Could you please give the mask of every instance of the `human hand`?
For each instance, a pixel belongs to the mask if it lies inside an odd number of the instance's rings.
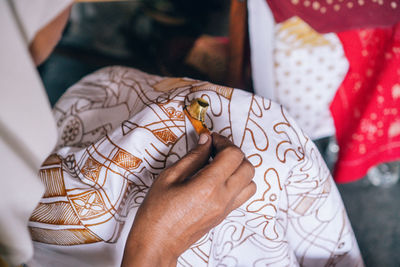
[[[173,165],[162,172],[152,186],[137,213],[126,244],[122,266],[175,266],[178,257],[194,243],[219,223],[233,210],[239,207],[255,193],[256,186],[252,179],[255,172],[253,165],[246,158],[242,151],[226,138],[213,132],[212,136],[205,134],[201,135],[197,146],[184,157]],[[211,163],[207,163],[212,153],[216,155]]]

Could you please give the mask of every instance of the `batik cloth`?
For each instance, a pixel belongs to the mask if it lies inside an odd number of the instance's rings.
[[[339,182],[349,182],[363,177],[367,172],[369,168],[380,163],[398,160],[400,156],[400,24],[391,28],[371,29],[344,32],[338,34],[350,64],[350,68],[331,105],[331,110],[335,121],[337,141],[340,147],[339,156],[335,169],[335,179]]]
[[[348,63],[345,57],[339,38],[334,34],[320,34],[315,31],[303,21],[297,17],[293,17],[287,21],[277,24],[275,30],[274,66],[275,73],[274,100],[283,105],[312,139],[317,139],[334,135],[335,131],[332,117],[330,113],[329,107],[336,92],[347,72],[348,68]]]
[[[264,0],[256,0],[249,3],[249,20],[253,78],[254,89],[256,93],[271,99],[283,105],[296,120],[302,129],[314,140],[334,135],[335,129],[329,107],[336,92],[343,80],[348,70],[348,64],[340,41],[336,34],[320,34],[313,29],[297,16],[280,23],[275,23]],[[268,15],[272,18],[268,21],[264,21]]]
[[[35,260],[30,264],[40,266],[96,266],[116,266],[120,264],[124,245],[134,216],[143,199],[160,172],[181,158],[196,145],[198,138],[191,124],[182,111],[185,104],[198,97],[206,99],[210,104],[205,122],[211,130],[227,137],[243,150],[249,160],[256,168],[254,180],[257,185],[257,193],[240,207],[229,214],[226,218],[178,258],[178,266],[359,266],[363,265],[357,243],[336,186],[316,147],[281,106],[267,99],[243,91],[186,78],[165,78],[122,67],[111,67],[99,71],[83,79],[67,91],[54,108],[59,132],[58,146],[41,168],[40,176],[46,187],[46,193],[31,217],[29,226],[35,245]]]

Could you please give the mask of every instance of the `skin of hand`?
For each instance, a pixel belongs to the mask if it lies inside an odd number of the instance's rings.
[[[252,179],[255,172],[254,166],[248,161],[242,151],[226,138],[214,132],[212,135],[202,134],[199,139],[199,144],[183,158],[162,172],[153,184],[137,213],[126,243],[122,266],[176,266],[177,260],[180,255],[210,230],[217,225],[233,210],[240,206],[256,192],[256,186]],[[208,164],[210,156],[214,159]]]

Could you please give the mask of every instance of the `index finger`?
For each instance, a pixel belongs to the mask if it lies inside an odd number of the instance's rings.
[[[228,138],[217,133],[213,132],[211,136],[212,136],[212,150],[211,154],[213,158],[220,152],[226,148],[230,146],[235,146]]]
[[[244,153],[227,138],[218,134],[214,133],[212,134],[213,144],[213,153],[214,157],[213,161],[201,170],[201,174],[206,177],[213,177],[213,179],[225,180],[229,178],[237,169],[245,158]]]

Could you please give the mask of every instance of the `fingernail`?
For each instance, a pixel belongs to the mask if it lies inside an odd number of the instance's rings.
[[[209,136],[206,134],[202,133],[199,138],[198,143],[199,144],[201,145],[206,143],[208,140]]]

